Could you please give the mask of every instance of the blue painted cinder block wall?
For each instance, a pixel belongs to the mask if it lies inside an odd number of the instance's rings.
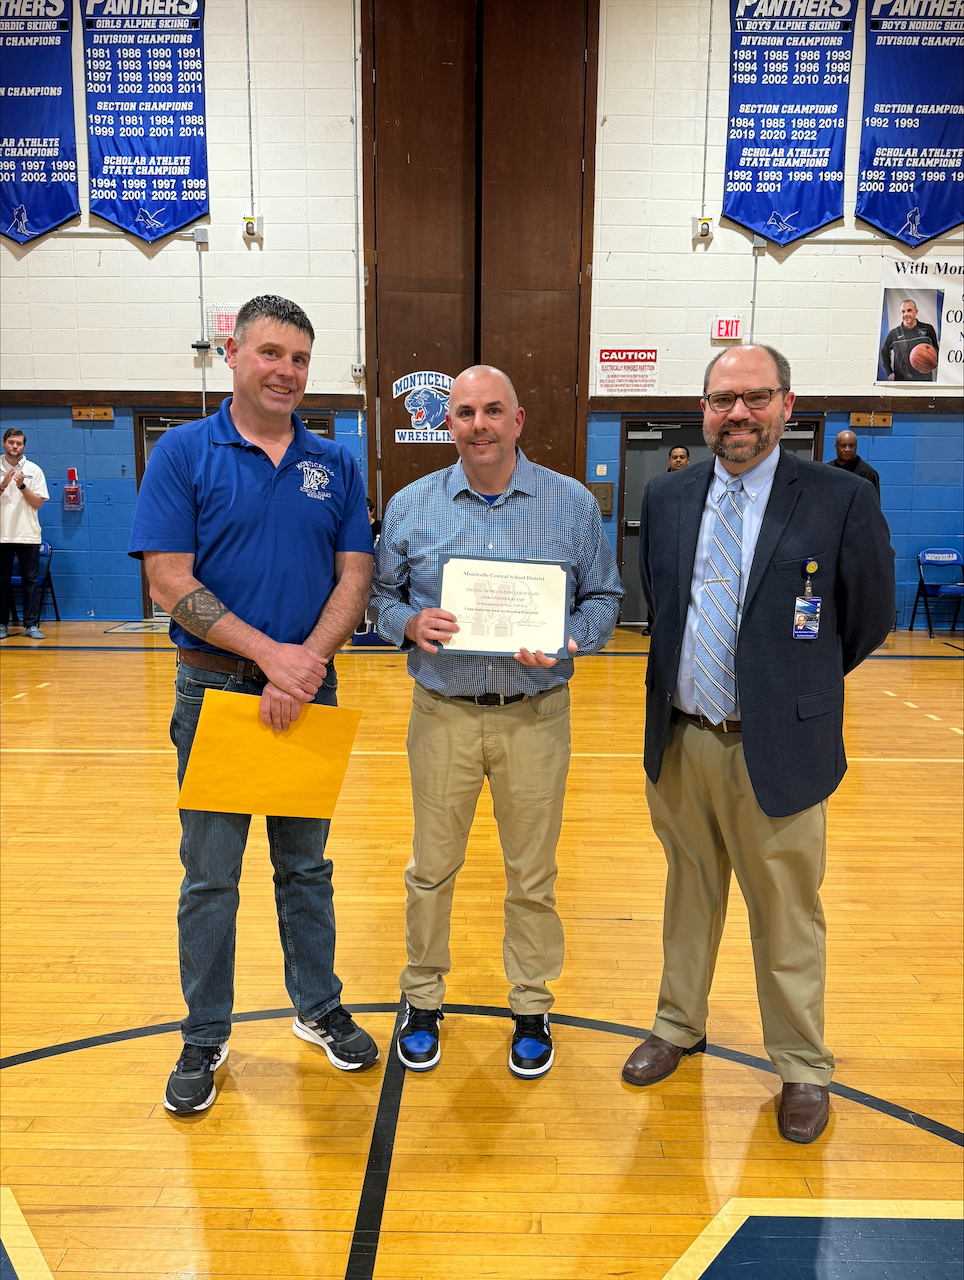
[[[954,414],[894,414],[892,428],[856,429],[859,454],[880,474],[882,506],[890,527],[896,556],[898,626],[908,626],[917,586],[916,553],[928,546],[942,545],[964,550],[962,498],[964,479],[964,419]],[[619,485],[621,415],[617,413],[593,413],[589,415],[586,482],[612,481]],[[838,431],[850,429],[848,413],[827,414],[824,461],[834,458],[834,440]],[[612,517],[604,518],[604,526],[614,551],[617,545],[618,523],[615,509]],[[606,475],[596,475],[599,464],[607,467]]]
[[[588,420],[586,478],[586,483],[614,483],[613,515],[603,517],[603,526],[615,556],[617,552],[618,530],[618,498],[622,479],[620,475],[620,451],[621,413],[590,413]],[[603,465],[607,470],[600,475],[596,469]],[[639,514],[633,514],[630,518],[637,519]]]
[[[964,419],[955,414],[894,414],[892,428],[850,428],[849,413],[827,414],[825,436],[824,461],[834,458],[834,440],[839,431],[853,429],[858,439],[858,455],[870,464],[880,475],[882,508],[889,525],[896,556],[897,605],[898,627],[908,627],[918,584],[917,553],[927,547],[942,546],[964,551]],[[950,625],[947,605],[939,605],[934,618],[935,626]],[[915,627],[927,627],[919,609]],[[939,575],[954,581],[954,571],[942,571]]]
[[[126,555],[136,493],[132,410],[116,408],[113,422],[90,427],[73,423],[69,408],[48,409],[0,409],[0,427],[17,426],[27,434],[27,456],[44,468],[52,498],[40,511],[44,535],[54,548],[52,574],[63,619],[136,620],[142,614],[139,566]],[[926,546],[943,545],[964,549],[962,486],[964,482],[964,421],[954,414],[895,414],[892,428],[856,429],[859,453],[880,473],[883,505],[897,556],[898,624],[908,626],[917,583],[916,553]],[[620,484],[620,413],[594,413],[589,416],[586,480]],[[367,487],[367,431],[365,415],[353,410],[335,412],[335,438],[353,453]],[[61,496],[68,466],[76,466],[86,494],[83,513],[62,511]],[[827,414],[824,460],[832,457],[835,434],[850,427],[848,414]],[[616,512],[602,521],[614,553],[617,546],[618,522]],[[606,475],[597,475],[597,466],[606,466]]]
[[[365,413],[355,410],[348,411],[336,411],[334,415],[334,437],[337,442],[345,446],[352,455],[360,469],[364,486],[367,492],[368,473],[366,419]]]
[[[0,409],[0,424],[4,431],[13,425],[26,433],[26,456],[43,468],[51,498],[39,512],[43,534],[54,550],[50,570],[62,619],[135,620],[143,615],[140,566],[126,555],[136,493],[132,410],[115,408],[113,421],[89,426],[73,422],[70,408]],[[68,467],[76,467],[85,494],[83,511],[63,511],[62,496]],[[53,617],[49,604],[44,611],[44,618]]]
[[[115,407],[113,421],[89,426],[73,422],[70,408],[32,409],[0,409],[0,428],[17,427],[27,435],[26,456],[43,468],[51,497],[40,511],[43,534],[54,550],[51,573],[62,619],[136,620],[143,616],[140,565],[127,555],[136,491],[132,409]],[[367,486],[367,443],[363,414],[360,435],[358,411],[338,411],[334,416],[334,438],[352,452]],[[82,512],[63,511],[62,495],[68,467],[76,467],[86,503]],[[44,609],[44,618],[54,617],[49,603]]]

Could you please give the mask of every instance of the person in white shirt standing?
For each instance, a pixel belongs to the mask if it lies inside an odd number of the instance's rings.
[[[18,560],[23,592],[22,614],[26,637],[40,641],[45,638],[39,627],[41,603],[41,593],[38,585],[41,542],[42,538],[38,513],[43,503],[49,496],[43,470],[24,458],[26,436],[20,429],[11,427],[3,434],[3,455],[0,459],[0,593],[3,599],[0,614],[0,640],[8,637],[7,625],[12,601],[11,582],[14,558]]]

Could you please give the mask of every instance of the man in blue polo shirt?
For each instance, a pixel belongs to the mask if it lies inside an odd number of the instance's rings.
[[[225,353],[233,375],[233,394],[214,416],[168,431],[153,450],[140,488],[129,551],[144,560],[152,598],[171,613],[171,636],[178,647],[176,698],[171,730],[178,754],[178,781],[183,780],[206,688],[261,696],[261,718],[277,731],[285,730],[307,702],[335,706],[337,681],[331,658],[359,621],[368,602],[372,567],[372,541],[361,479],[350,454],[339,444],[311,435],[293,411],[304,396],[314,332],[305,311],[284,298],[262,295],[243,305]],[[176,1114],[193,1114],[210,1106],[216,1095],[214,1072],[226,1059],[232,1007],[238,882],[251,815],[180,810],[184,871],[178,913],[181,983],[189,1014],[182,1023],[183,1051],[168,1083],[163,1104]],[[267,823],[287,989],[296,1011],[294,1035],[323,1047],[332,1064],[345,1071],[365,1068],[378,1059],[377,1047],[340,1004],[341,984],[333,970],[335,934],[330,861],[324,857],[329,821],[268,816]]]

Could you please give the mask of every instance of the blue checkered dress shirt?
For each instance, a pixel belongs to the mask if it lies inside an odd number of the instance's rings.
[[[460,461],[411,484],[394,496],[386,509],[376,555],[371,604],[379,634],[408,653],[408,673],[423,686],[448,697],[487,693],[536,694],[572,678],[573,659],[561,659],[553,668],[530,668],[509,657],[449,653],[427,654],[404,637],[405,623],[424,608],[437,608],[438,558],[443,555],[489,558],[567,561],[572,567],[570,633],[582,654],[600,650],[611,638],[624,592],[611,548],[603,530],[598,504],[588,490],[574,479],[532,463],[517,448],[516,463],[509,485],[492,507],[471,488]]]

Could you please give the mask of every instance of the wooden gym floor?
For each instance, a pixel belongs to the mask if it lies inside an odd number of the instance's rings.
[[[166,1113],[160,1098],[179,1049],[179,1018],[175,909],[180,874],[173,752],[167,735],[175,663],[167,636],[95,623],[46,624],[44,644],[13,636],[2,645],[3,781],[3,1154],[4,1240],[26,1240],[19,1273],[89,1280],[341,1276],[444,1280],[697,1276],[704,1263],[677,1262],[712,1220],[778,1201],[810,1215],[844,1212],[941,1218],[961,1193],[961,793],[963,641],[959,635],[896,634],[848,680],[846,737],[851,769],[829,808],[827,1039],[839,1057],[832,1122],[823,1140],[803,1148],[778,1139],[773,1105],[779,1082],[764,1068],[745,911],[736,886],[711,1003],[710,1053],[687,1060],[670,1080],[642,1091],[621,1083],[618,1069],[652,1015],[659,977],[663,858],[648,821],[640,769],[646,639],[622,630],[604,655],[579,659],[573,684],[573,752],[557,884],[568,958],[556,988],[556,1066],[542,1082],[510,1077],[501,948],[502,859],[485,793],[454,902],[453,962],[440,1068],[403,1080],[388,1054],[404,954],[402,874],[412,826],[403,740],[411,687],[399,654],[357,649],[338,658],[341,703],[365,713],[331,834],[344,997],[383,1048],[378,1067],[355,1079],[332,1070],[323,1054],[291,1036],[263,830],[250,841],[242,887],[235,1008],[240,1017],[214,1108],[188,1122]]]

